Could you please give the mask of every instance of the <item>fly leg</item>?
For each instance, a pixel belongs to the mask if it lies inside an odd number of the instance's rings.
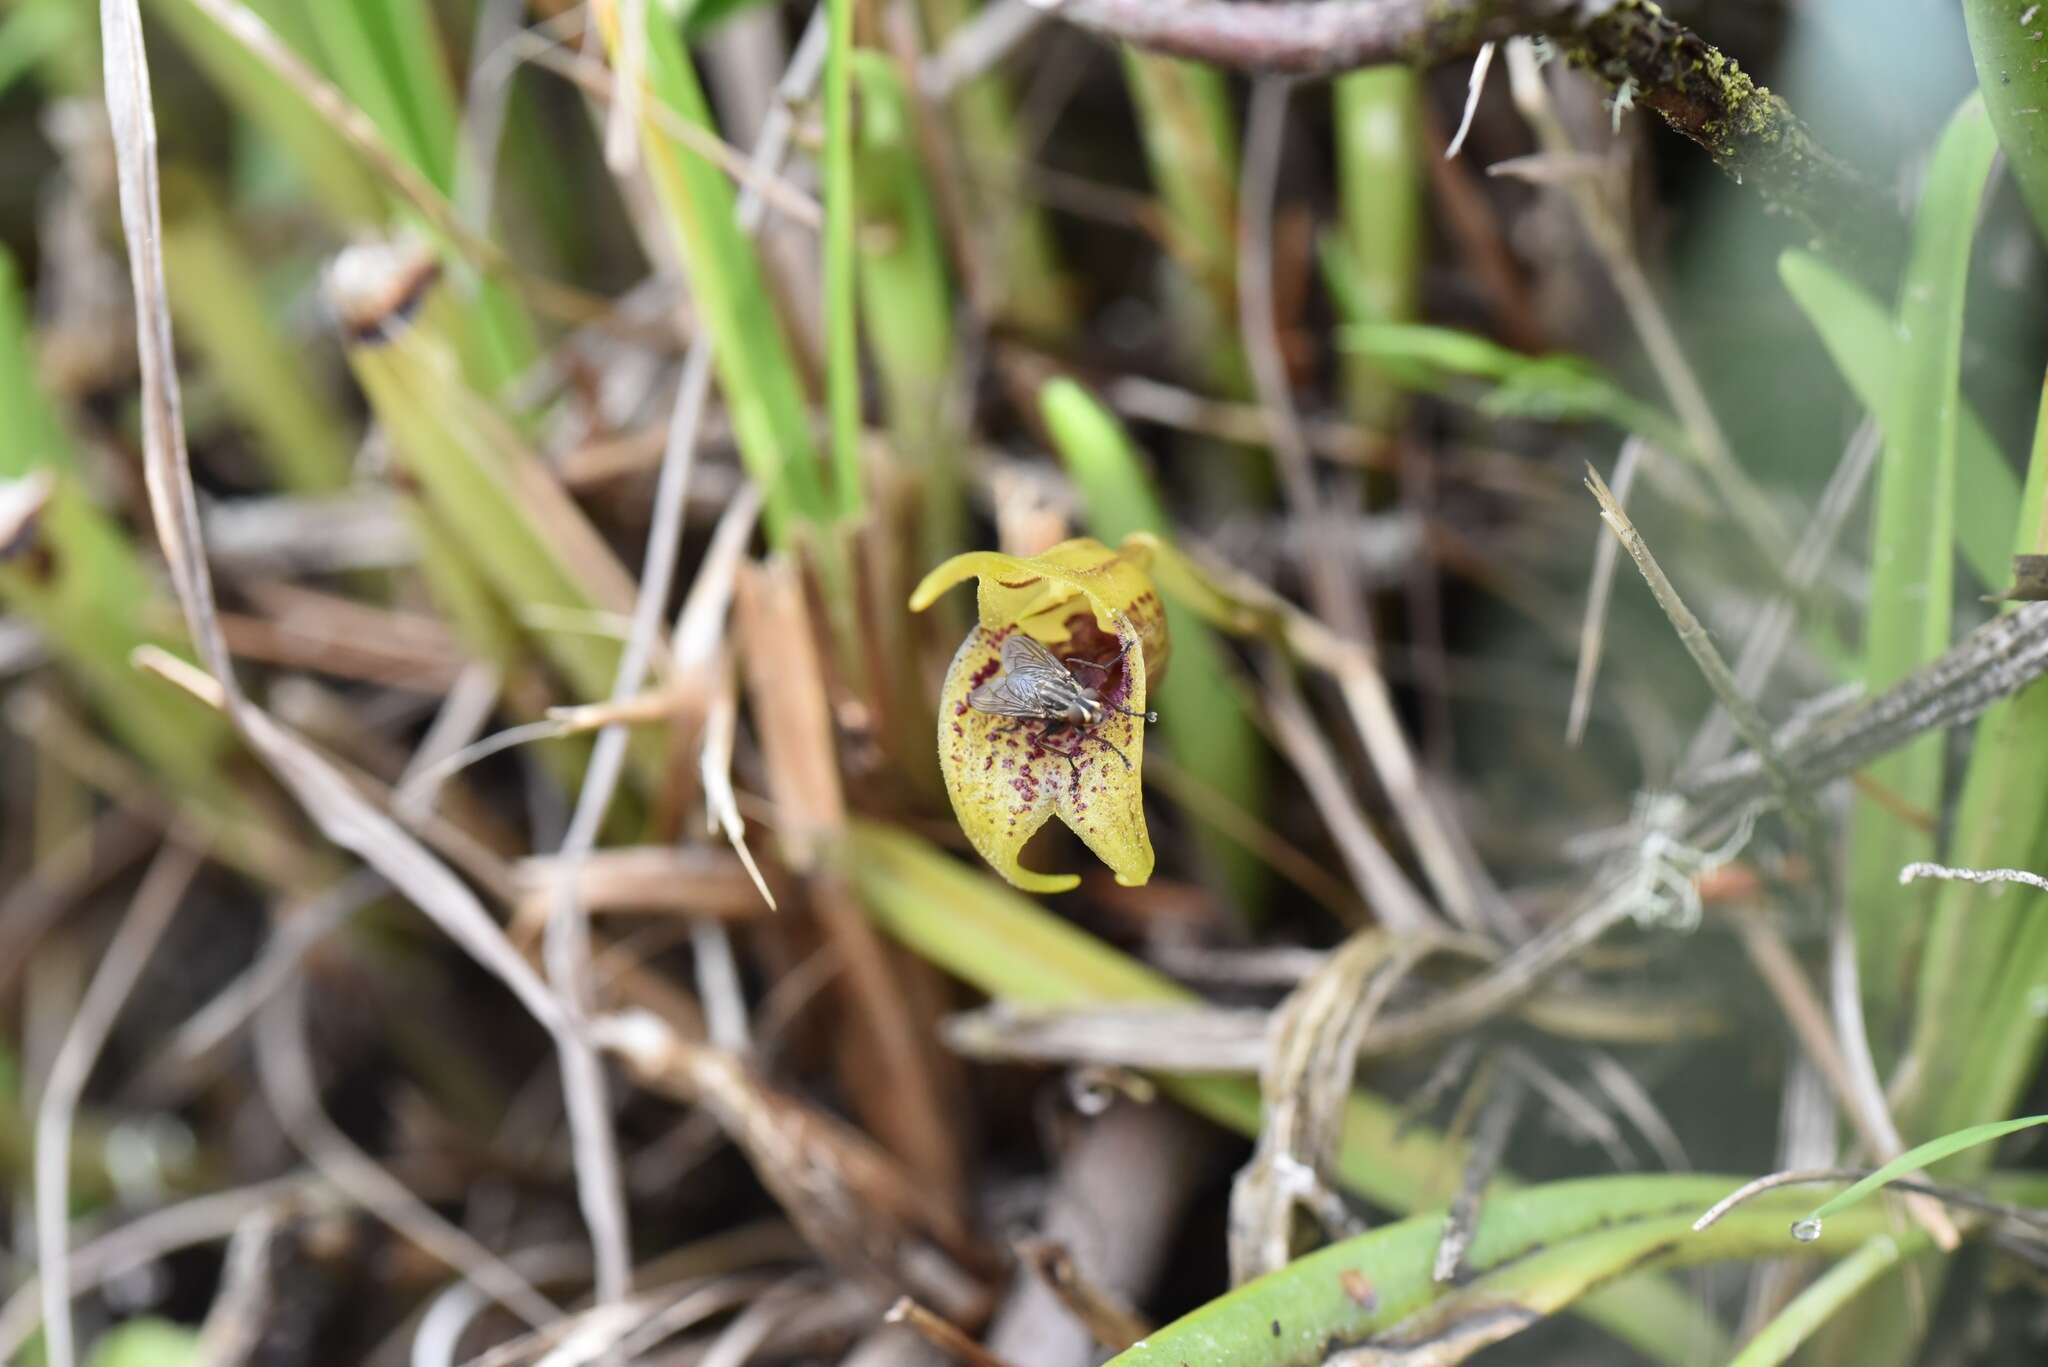
[[[1068,733],[1070,724],[1064,721],[1051,721],[1042,726],[1038,734],[1033,740],[1034,747],[1060,756],[1069,762],[1071,782],[1078,787],[1078,759],[1072,749],[1047,744],[1048,739],[1056,733],[1064,735]]]
[[[1077,665],[1103,672],[1105,674],[1113,670],[1123,662],[1128,655],[1134,642],[1126,642],[1114,657],[1106,664],[1079,657],[1065,657],[1062,662],[1070,666]]]
[[[1066,657],[1062,662],[1069,666],[1080,666],[1101,672],[1102,680],[1106,683],[1110,673],[1122,665],[1136,641],[1124,643],[1118,654],[1105,664],[1078,657]],[[1139,712],[1117,703],[1106,703],[1111,709],[1123,715],[1138,717],[1148,723],[1156,723],[1159,715],[1153,711]]]
[[[1087,738],[1092,739],[1112,750],[1122,760],[1127,771],[1133,767],[1129,758],[1122,749],[1097,730],[1092,728],[1083,733]]]

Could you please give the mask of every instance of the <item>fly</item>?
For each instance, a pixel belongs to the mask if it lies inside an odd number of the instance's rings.
[[[1070,728],[1109,747],[1130,769],[1130,760],[1118,746],[1096,730],[1112,711],[1156,724],[1157,712],[1140,712],[1106,701],[1098,689],[1082,685],[1068,669],[1068,662],[1107,673],[1113,666],[1077,659],[1064,663],[1036,640],[1019,631],[1004,639],[1000,654],[1002,671],[970,692],[967,701],[971,708],[991,715],[1043,722],[1035,741],[1042,743],[1054,731]],[[1057,750],[1064,755],[1074,767],[1074,755]],[[1120,662],[1129,646],[1116,657]]]

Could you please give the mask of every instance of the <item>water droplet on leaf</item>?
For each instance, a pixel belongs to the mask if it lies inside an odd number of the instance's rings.
[[[1819,1219],[1809,1218],[1797,1221],[1793,1224],[1790,1231],[1793,1238],[1804,1243],[1811,1243],[1818,1240],[1822,1231],[1822,1223]]]

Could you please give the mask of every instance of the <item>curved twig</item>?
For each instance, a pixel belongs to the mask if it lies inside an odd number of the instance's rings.
[[[1870,1174],[1871,1168],[1828,1168],[1784,1171],[1763,1176],[1736,1189],[1702,1214],[1691,1226],[1695,1232],[1704,1231],[1739,1206],[1756,1197],[1786,1186],[1836,1182],[1857,1182]],[[1914,1180],[1896,1180],[1888,1186],[1904,1192],[1928,1196],[1952,1206],[2042,1229],[2048,1225],[2048,1212],[1996,1200],[1971,1189]]]
[[[1286,0],[1271,4],[1238,3],[1234,0],[1193,0],[1165,5],[1153,0],[1033,0],[1040,7],[1070,24],[1139,46],[1228,67],[1277,74],[1324,76],[1379,62],[1430,64],[1475,53],[1484,43],[1516,36],[1574,31],[1581,23],[1582,0],[1382,0],[1364,5],[1353,0]]]

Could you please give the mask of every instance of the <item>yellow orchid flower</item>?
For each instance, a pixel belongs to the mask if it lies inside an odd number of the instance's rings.
[[[1022,847],[1056,813],[1127,887],[1147,883],[1155,863],[1141,799],[1145,701],[1150,687],[1162,677],[1169,647],[1164,609],[1150,577],[1151,548],[1129,541],[1114,551],[1092,538],[1077,538],[1030,559],[979,551],[955,556],[932,570],[915,589],[909,606],[920,612],[966,578],[978,578],[978,619],[952,660],[943,683],[938,728],[941,769],[958,821],[978,852],[1008,881],[1029,892],[1059,892],[1079,884],[1078,875],[1037,873],[1019,864]],[[999,714],[975,705],[970,696],[1005,672],[1004,643],[1018,633],[1044,647],[1101,706],[1095,721],[1085,725]]]

